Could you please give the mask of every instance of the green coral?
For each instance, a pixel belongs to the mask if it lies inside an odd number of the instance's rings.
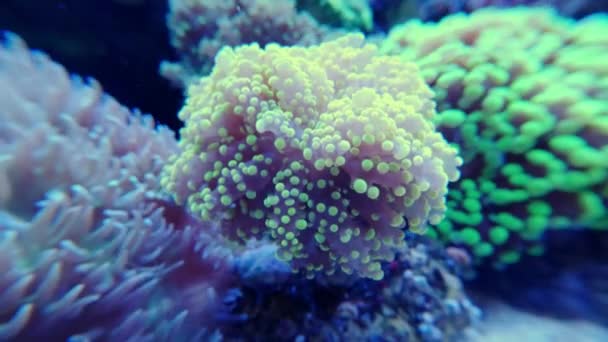
[[[428,84],[436,93],[438,113],[435,121],[439,129],[459,150],[464,160],[461,181],[449,187],[447,219],[428,233],[442,240],[466,246],[481,260],[488,258],[497,265],[517,262],[523,254],[542,254],[541,237],[546,230],[579,227],[594,229],[608,229],[608,62],[608,17],[598,15],[576,22],[558,16],[549,9],[514,8],[505,10],[491,9],[481,10],[470,15],[453,15],[436,24],[413,21],[393,29],[381,48],[384,54],[399,55],[405,60],[417,62]]]

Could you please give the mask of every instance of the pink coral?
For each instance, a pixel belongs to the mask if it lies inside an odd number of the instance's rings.
[[[377,56],[376,46],[365,44],[363,35],[351,35],[313,47],[283,47],[272,44],[263,49],[257,44],[223,49],[218,56],[212,73],[190,88],[188,100],[179,117],[187,123],[181,132],[180,153],[169,161],[161,182],[180,204],[186,204],[193,214],[205,221],[219,222],[224,235],[241,243],[253,238],[268,238],[279,246],[278,257],[308,276],[350,274],[378,279],[382,278],[381,261],[392,260],[396,251],[405,248],[403,229],[424,230],[427,224],[441,222],[445,209],[445,196],[448,182],[458,178],[460,159],[435,128],[431,121],[435,113],[431,92],[412,63],[402,63],[397,58]]]
[[[204,332],[204,325],[199,323],[192,328],[184,324],[193,320],[201,322],[207,304],[213,303],[213,283],[196,282],[197,288],[206,288],[207,292],[198,292],[197,308],[192,308],[192,295],[186,300],[172,283],[177,271],[186,268],[199,274],[206,264],[200,254],[217,255],[222,251],[206,249],[207,243],[191,221],[177,220],[179,213],[171,213],[169,204],[160,191],[158,177],[164,161],[178,149],[173,133],[165,127],[157,127],[151,118],[129,110],[104,93],[95,81],[83,82],[41,53],[31,53],[19,38],[9,34],[5,45],[0,47],[0,103],[0,187],[0,340],[65,340],[69,338],[116,340],[168,340],[171,331],[195,335]],[[230,257],[224,257],[225,265],[206,265],[210,269],[230,266]],[[180,289],[194,285],[179,283]]]

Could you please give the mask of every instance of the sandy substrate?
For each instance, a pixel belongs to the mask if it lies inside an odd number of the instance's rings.
[[[608,327],[585,321],[566,321],[548,317],[540,316],[513,308],[504,304],[492,303],[484,306],[484,318],[476,328],[476,330],[467,333],[467,341],[480,342],[584,342],[603,342],[608,341]]]

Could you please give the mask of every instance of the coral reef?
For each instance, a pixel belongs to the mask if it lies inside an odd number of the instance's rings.
[[[432,125],[434,109],[430,91],[419,76],[415,66],[392,57],[378,57],[375,45],[365,43],[362,35],[354,34],[310,48],[269,46],[265,50],[256,45],[222,49],[212,73],[190,88],[187,103],[178,116],[185,122],[180,141],[181,153],[170,161],[161,182],[180,204],[186,204],[191,212],[205,221],[220,222],[224,235],[236,241],[268,237],[279,245],[278,257],[312,277],[319,273],[331,276],[337,272],[381,279],[382,275],[380,261],[393,259],[395,252],[404,248],[403,229],[423,230],[429,222],[437,225],[444,217],[447,182],[456,180],[461,160]]]
[[[6,33],[0,47],[0,341],[423,341],[550,340],[571,335],[582,341],[605,340],[608,302],[608,15],[583,16],[606,6],[604,1],[522,0],[166,0],[162,1],[120,0],[87,2],[8,0],[0,9],[0,21],[52,56],[32,50],[15,34]],[[176,113],[166,105],[180,102],[186,88],[188,97],[178,119],[184,124],[179,142],[170,128],[126,105],[139,104],[161,114]],[[171,50],[162,20],[166,20],[177,61],[158,64]],[[82,74],[93,74],[102,83],[70,74],[57,61]],[[467,297],[469,291],[484,313]],[[127,81],[126,68],[137,81]]]
[[[539,255],[543,253],[542,234],[548,228],[583,228],[602,229],[608,227],[608,158],[608,102],[608,67],[604,61],[608,59],[608,42],[603,32],[608,32],[608,17],[599,15],[576,22],[560,17],[548,9],[515,8],[506,10],[484,9],[469,15],[453,15],[436,24],[428,24],[412,21],[393,29],[382,48],[384,53],[400,55],[404,60],[416,62],[427,82],[437,95],[438,112],[436,123],[446,139],[457,146],[464,160],[461,181],[450,187],[447,218],[429,233],[441,239],[466,246],[480,259],[488,257],[498,266],[517,262],[523,254]]]
[[[404,337],[427,340],[458,335],[477,320],[480,312],[467,298],[457,277],[459,271],[445,252],[419,236],[408,237],[411,248],[402,251],[391,264],[383,266],[384,282],[356,278],[349,283],[331,284],[316,279],[310,280],[292,272],[290,265],[276,258],[279,246],[260,240],[250,239],[241,244],[234,244],[219,235],[219,227],[211,222],[203,224],[167,198],[160,188],[161,170],[171,154],[180,152],[171,130],[156,125],[150,117],[127,109],[103,92],[98,83],[71,75],[41,52],[30,52],[18,37],[8,33],[0,51],[0,84],[3,89],[0,134],[0,340],[141,341],[213,341],[248,338],[268,340],[287,336],[300,339],[323,337],[342,340],[359,332],[378,337],[389,327],[394,341]],[[350,38],[361,43],[362,37]]]
[[[284,45],[311,45],[319,43],[330,34],[329,28],[319,24],[308,13],[298,13],[293,0],[276,1],[265,0],[170,0],[167,20],[171,35],[171,41],[180,56],[180,61],[175,63],[163,62],[160,69],[161,74],[178,85],[184,87],[197,78],[210,72],[216,55],[223,46],[236,46],[255,42],[263,46],[272,42]]]

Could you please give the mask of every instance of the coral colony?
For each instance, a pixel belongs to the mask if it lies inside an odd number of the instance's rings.
[[[600,230],[608,228],[608,17],[598,14],[575,22],[545,8],[487,8],[468,14],[453,14],[434,24],[411,20],[395,26],[382,39],[348,31],[373,29],[372,11],[365,2],[333,2],[311,10],[309,2],[170,0],[167,21],[180,61],[162,64],[161,73],[186,91],[186,101],[178,116],[185,123],[178,136],[146,115],[124,108],[95,82],[71,74],[40,51],[31,51],[15,34],[5,33],[0,54],[0,341],[212,341],[216,340],[375,341],[444,341],[458,338],[479,320],[481,312],[465,295],[461,280],[464,268],[491,265],[499,270],[545,252],[543,234],[553,230]],[[333,25],[320,24],[322,10],[344,14]]]

